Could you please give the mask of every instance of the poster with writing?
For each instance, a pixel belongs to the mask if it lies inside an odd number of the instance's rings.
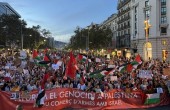
[[[140,70],[138,76],[140,78],[152,79],[152,71],[150,70]]]
[[[117,81],[117,79],[118,81],[117,76],[110,76],[110,80],[113,81]]]
[[[163,89],[161,88],[157,88],[157,93],[163,93]]]
[[[55,70],[58,70],[59,69],[59,65],[57,64],[52,64],[52,68]]]
[[[22,105],[24,110],[40,110],[38,109],[45,110],[58,110],[66,108],[89,109],[95,110],[106,109],[127,109],[134,108],[132,109],[140,108],[144,108],[166,105],[170,104],[169,98],[165,96],[167,95],[161,95],[160,98],[160,102],[159,102],[155,104],[148,105],[144,105],[143,100],[143,94],[139,91],[133,91],[127,94],[124,90],[120,90],[114,89],[108,92],[98,93],[89,92],[81,91],[76,89],[68,88],[57,88],[55,89],[47,90],[45,93],[45,104],[40,108],[34,108],[33,104],[34,104],[37,98],[37,91],[33,91],[28,94],[24,95],[22,92],[16,93],[12,93],[0,91],[0,96],[1,102],[0,104],[1,110],[15,110],[17,105]]]

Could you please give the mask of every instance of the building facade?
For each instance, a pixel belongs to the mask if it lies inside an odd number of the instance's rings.
[[[11,14],[15,15],[20,18],[21,17],[20,14],[17,13],[9,4],[4,2],[0,2],[0,15],[4,14],[8,15],[12,15]]]
[[[116,48],[116,44],[117,30],[117,14],[112,14],[111,16],[107,18],[108,19],[104,21],[100,24],[100,28],[110,28],[112,32],[111,37],[112,35],[111,49],[115,49]]]
[[[118,0],[118,4],[117,9],[118,10],[117,19],[118,20],[117,23],[118,28],[117,28],[116,47],[118,49],[117,52],[118,56],[122,55],[123,56],[130,57],[131,55],[131,4],[132,6],[131,2],[133,1],[129,0]]]
[[[170,11],[169,13],[170,7],[170,0],[132,0],[131,15],[132,19],[131,20],[131,25],[132,23],[131,30],[132,35],[131,38],[131,47],[136,48],[137,48],[138,52],[142,57],[143,55],[143,59],[147,61],[147,60],[151,59],[158,58],[162,60],[170,60],[170,54],[169,56],[170,50],[170,26],[169,28],[170,20]]]

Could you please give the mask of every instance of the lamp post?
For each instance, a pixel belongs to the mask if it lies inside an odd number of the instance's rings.
[[[23,23],[21,19],[21,50],[23,50],[23,36],[22,29],[22,25]]]
[[[145,20],[144,22],[145,26],[145,31],[146,35],[145,33],[146,37],[146,44],[148,41],[149,33],[148,35],[149,29],[151,26],[148,21],[149,20]]]
[[[148,60],[148,51],[147,47],[148,41],[149,33],[148,33],[151,26],[148,21],[149,20],[145,20],[144,22],[145,26],[145,32],[146,42],[145,47],[146,45],[146,56]]]
[[[89,27],[88,30],[88,34],[86,38],[86,49],[88,52],[89,48]]]

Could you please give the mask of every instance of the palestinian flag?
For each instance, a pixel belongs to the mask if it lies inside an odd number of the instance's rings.
[[[147,99],[146,99],[144,104],[148,104],[147,105],[151,104],[155,104],[160,102],[160,94],[159,93],[155,93],[153,94],[145,94],[147,95]]]
[[[40,61],[36,63],[39,67],[40,66],[48,67],[48,64],[51,62],[49,57],[46,55],[45,55],[43,59],[43,61]]]
[[[129,64],[127,63],[124,64],[120,66],[119,67],[119,72],[122,73],[125,71],[126,71],[126,66]]]
[[[40,90],[36,100],[36,107],[42,107],[44,105],[45,95],[45,89],[41,89],[43,90]]]
[[[87,61],[87,57],[83,55],[79,54],[78,57],[79,60],[85,62]]]
[[[136,61],[132,61],[130,64],[132,65],[134,69],[138,69],[137,68],[140,64]]]
[[[114,69],[112,68],[105,68],[107,69],[99,70],[89,74],[90,77],[92,78],[96,78],[101,79],[101,78],[110,74],[114,72]]]
[[[44,105],[45,101],[45,85],[49,77],[49,73],[45,73],[42,80],[41,81],[41,89],[39,91],[36,101],[35,105],[38,107],[42,107]]]
[[[133,69],[133,68],[132,64],[128,64],[126,67],[127,72],[131,72]]]
[[[130,72],[133,70],[133,64],[129,63],[126,63],[120,66],[119,67],[119,72],[122,73],[125,71]]]
[[[33,50],[33,53],[32,58],[37,60],[40,61],[41,60],[40,56],[39,56],[37,51],[35,50]]]
[[[131,62],[131,66],[132,64],[133,68],[137,69],[135,68],[139,68],[137,67],[142,64],[142,61],[140,55],[138,54],[135,58],[135,60]]]
[[[139,54],[135,57],[135,61],[139,63],[140,64],[142,64],[142,61],[140,55]]]

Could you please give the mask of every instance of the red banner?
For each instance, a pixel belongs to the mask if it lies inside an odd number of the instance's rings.
[[[0,106],[1,110],[13,110],[15,109],[17,105],[22,105],[24,109],[25,110],[38,110],[36,109],[45,110],[56,110],[66,108],[87,108],[95,110],[96,109],[118,109],[137,108],[146,108],[170,104],[170,98],[167,97],[166,94],[161,94],[160,101],[160,103],[149,105],[144,105],[142,99],[142,93],[139,91],[135,91],[128,93],[121,90],[113,90],[107,93],[104,93],[103,95],[95,93],[86,92],[77,90],[78,89],[62,88],[57,88],[59,89],[54,89],[46,91],[45,98],[45,105],[41,108],[34,108],[34,104],[37,96],[36,92],[29,93],[31,94],[24,95],[20,93],[14,94],[16,93],[9,93],[0,91],[0,101],[1,99]],[[16,95],[17,99],[13,99],[12,100],[11,95]]]

